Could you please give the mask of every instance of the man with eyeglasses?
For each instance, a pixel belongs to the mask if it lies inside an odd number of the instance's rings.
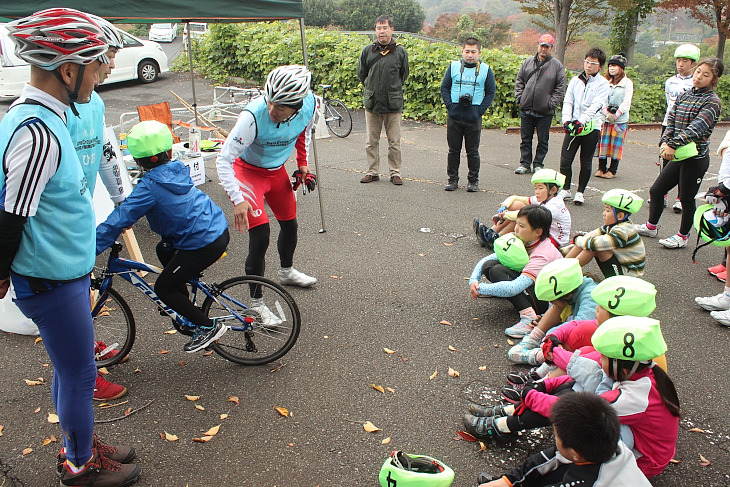
[[[516,175],[530,173],[533,166],[535,172],[544,167],[544,159],[548,151],[549,131],[552,121],[555,108],[560,104],[565,93],[567,82],[564,68],[560,61],[551,56],[555,39],[549,34],[543,34],[538,40],[538,50],[535,56],[529,58],[524,61],[517,75],[515,86],[515,98],[520,108],[521,129],[520,160],[520,165],[515,171]],[[538,145],[533,159],[532,147],[535,130],[537,130]]]
[[[572,78],[568,86],[562,108],[562,122],[564,126],[565,136],[561,150],[560,173],[566,176],[565,184],[557,196],[565,199],[571,197],[572,164],[580,148],[580,170],[577,191],[573,200],[574,204],[581,206],[584,202],[584,192],[592,172],[592,158],[599,140],[602,123],[601,110],[607,100],[610,89],[610,85],[607,79],[599,75],[606,60],[606,54],[600,48],[592,48],[586,53],[584,63],[584,71],[579,75]]]

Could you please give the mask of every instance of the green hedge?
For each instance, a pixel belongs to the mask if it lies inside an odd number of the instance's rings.
[[[214,24],[208,37],[197,43],[194,49],[194,64],[198,73],[222,83],[229,82],[234,78],[262,86],[269,71],[280,65],[303,63],[299,23],[290,21],[286,22],[235,24]],[[340,99],[349,107],[355,109],[362,107],[362,87],[356,74],[357,59],[362,48],[370,41],[366,36],[329,31],[317,28],[306,28],[308,60],[313,76],[313,87],[324,83],[332,85],[331,96]],[[445,123],[446,111],[440,96],[440,84],[449,62],[460,58],[460,47],[442,43],[431,43],[405,35],[398,40],[409,51],[410,75],[404,88],[405,96],[404,117]],[[519,111],[514,99],[514,79],[525,56],[513,53],[510,48],[482,50],[482,60],[491,66],[495,74],[497,89],[495,101],[484,117],[483,127],[503,127],[519,125]],[[629,75],[634,82],[635,90],[631,112],[631,122],[661,121],[666,110],[663,81],[645,83],[635,78],[635,73],[630,68]],[[730,82],[723,78],[717,90],[723,100],[730,100]],[[188,70],[187,56],[180,56],[172,68],[179,70]],[[730,105],[723,108],[723,115],[727,117]]]

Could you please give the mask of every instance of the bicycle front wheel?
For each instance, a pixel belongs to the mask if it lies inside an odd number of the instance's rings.
[[[299,309],[291,295],[278,284],[265,278],[257,276],[242,276],[227,280],[220,284],[212,286],[216,293],[215,300],[207,296],[202,305],[202,311],[210,318],[215,318],[229,328],[227,331],[212,347],[214,351],[227,360],[244,365],[262,365],[281,358],[293,347],[299,335],[301,319]],[[260,288],[263,292],[263,299],[265,306],[253,307],[251,301],[251,286]]]
[[[106,299],[102,302],[96,301],[92,310],[95,340],[97,344],[95,352],[96,365],[100,368],[117,364],[129,354],[135,339],[136,326],[131,310],[126,302],[116,290],[108,288],[106,292]],[[99,291],[91,288],[92,295]]]
[[[347,137],[351,133],[352,127],[352,117],[350,111],[340,100],[334,99],[330,99],[325,102],[325,119],[327,127],[332,133],[334,135],[341,138]]]

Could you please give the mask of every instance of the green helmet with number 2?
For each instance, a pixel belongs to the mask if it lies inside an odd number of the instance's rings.
[[[648,317],[621,316],[608,319],[594,332],[591,339],[593,347],[603,355],[610,358],[640,362],[649,361],[664,354],[667,350],[667,346],[662,334],[659,321]]]
[[[501,264],[517,272],[521,272],[529,261],[529,256],[522,240],[512,233],[498,237],[494,244],[494,249],[498,259]]]
[[[381,487],[450,487],[454,478],[454,471],[442,462],[427,456],[407,454],[401,451],[394,451],[382,466],[379,475],[379,483]]]
[[[628,276],[613,276],[602,281],[591,291],[591,296],[594,301],[613,315],[622,316],[627,315],[645,317],[652,313],[656,307],[656,302],[655,298],[657,291],[654,285],[639,278]]]
[[[536,297],[542,301],[553,301],[571,293],[581,285],[583,281],[583,276],[582,269],[578,260],[574,258],[562,258],[549,263],[543,267],[536,277],[535,288]]]
[[[630,214],[634,214],[640,210],[644,200],[633,192],[622,189],[612,189],[607,191],[602,198],[603,203],[613,207],[618,210]]]

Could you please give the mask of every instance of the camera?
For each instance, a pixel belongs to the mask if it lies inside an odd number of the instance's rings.
[[[607,108],[607,111],[612,114],[615,114],[618,110],[619,106],[617,105],[609,104]]]
[[[468,93],[460,95],[459,100],[459,104],[466,107],[471,106],[473,97],[471,94]]]

